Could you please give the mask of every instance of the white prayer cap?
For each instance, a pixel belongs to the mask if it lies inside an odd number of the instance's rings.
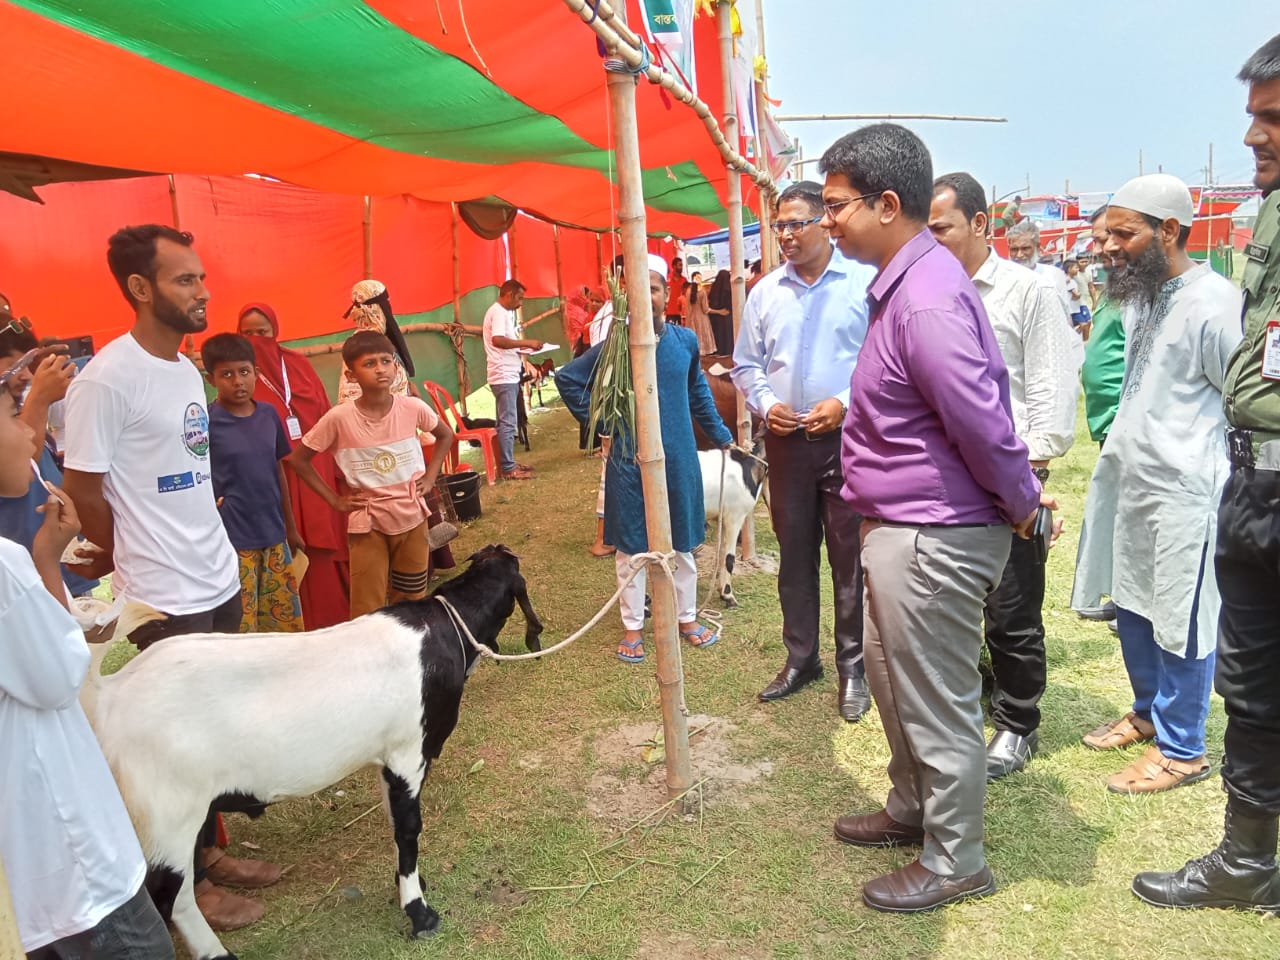
[[[648,256],[648,267],[651,272],[656,272],[666,281],[668,278],[668,264],[662,256],[651,253]]]
[[[1161,220],[1174,219],[1181,225],[1188,227],[1192,226],[1194,212],[1191,194],[1184,182],[1173,175],[1159,173],[1137,177],[1127,182],[1113,196],[1109,205],[1135,211]]]

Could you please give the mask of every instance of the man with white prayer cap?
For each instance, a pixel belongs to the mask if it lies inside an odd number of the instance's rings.
[[[1106,782],[1110,791],[1129,794],[1155,793],[1206,778],[1210,772],[1203,742],[1214,668],[1220,598],[1214,572],[1216,509],[1229,471],[1221,391],[1230,355],[1241,339],[1241,292],[1235,285],[1186,255],[1193,214],[1192,197],[1184,183],[1168,174],[1134,178],[1117,191],[1107,209],[1107,254],[1113,260],[1105,294],[1123,308],[1127,334],[1125,378],[1117,413],[1093,473],[1080,540],[1072,605],[1077,610],[1096,608],[1106,594],[1115,602],[1121,648],[1134,695],[1132,709],[1124,716],[1089,733],[1083,742],[1094,749],[1118,749],[1136,742],[1153,741],[1144,754]]]
[[[701,472],[690,418],[717,444],[726,449],[734,439],[718,413],[701,365],[698,339],[694,330],[664,322],[664,310],[668,297],[667,264],[661,256],[648,255],[651,316],[656,339],[655,362],[673,551],[673,577],[680,636],[692,647],[710,647],[719,635],[697,622],[697,573],[692,551],[706,536]],[[645,507],[636,439],[625,425],[614,425],[606,466],[603,541],[616,547],[615,564],[618,586],[622,587],[633,568],[633,556],[649,552]],[[580,422],[587,422],[597,378],[613,371],[596,368],[604,343],[598,343],[556,372],[556,385],[565,404]],[[643,645],[645,574],[644,570],[624,588],[618,600],[624,631],[616,650],[617,659],[634,664],[645,660]],[[631,314],[640,315],[643,308],[633,303]]]

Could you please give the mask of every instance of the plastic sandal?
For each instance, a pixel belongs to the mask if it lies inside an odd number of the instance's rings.
[[[645,654],[642,652],[637,654],[635,651],[644,643],[643,638],[639,638],[634,641],[629,642],[625,640],[619,641],[620,645],[632,651],[631,655],[618,652],[616,654],[617,658],[623,662],[632,663],[642,663],[645,659]]]
[[[681,631],[681,637],[688,641],[690,645],[696,648],[708,647],[715,644],[719,638],[717,633],[710,633],[709,639],[702,639],[710,632],[700,623],[696,629],[686,632]]]

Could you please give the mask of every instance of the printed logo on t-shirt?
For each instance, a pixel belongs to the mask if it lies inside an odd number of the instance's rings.
[[[183,421],[183,441],[186,448],[192,455],[200,459],[207,459],[210,444],[209,437],[209,424],[208,415],[204,405],[197,403],[192,403],[187,406]]]
[[[393,472],[397,465],[397,456],[385,450],[377,452],[372,461],[372,466],[374,470],[380,474],[387,475]]]
[[[182,473],[163,476],[157,478],[158,493],[163,494],[192,488],[196,485],[191,471]]]

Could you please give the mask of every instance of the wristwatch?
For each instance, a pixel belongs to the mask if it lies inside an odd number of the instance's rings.
[[[1050,470],[1046,467],[1036,467],[1031,469],[1033,474],[1042,484],[1046,483],[1050,475]]]

